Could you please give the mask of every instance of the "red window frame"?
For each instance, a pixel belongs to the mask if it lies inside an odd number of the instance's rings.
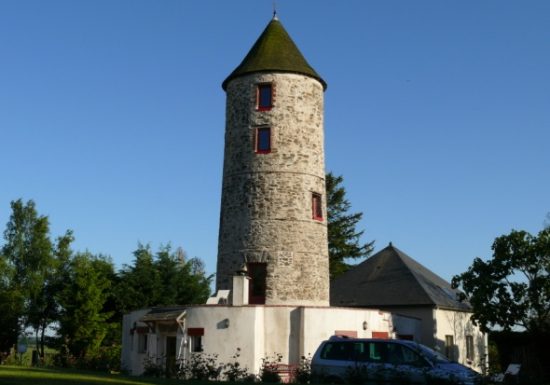
[[[258,83],[256,90],[256,106],[257,110],[262,111],[268,111],[272,109],[273,105],[274,96],[274,92],[273,83]],[[264,102],[264,95],[263,91],[269,89],[269,100]]]
[[[320,221],[323,221],[323,214],[322,199],[322,195],[317,193],[312,193],[312,219]]]
[[[257,127],[255,130],[255,152],[261,154],[266,154],[271,152],[272,146],[272,134],[271,127],[267,127],[263,126],[264,127]],[[260,139],[263,132],[267,132],[268,138],[268,144],[267,148],[260,148]]]

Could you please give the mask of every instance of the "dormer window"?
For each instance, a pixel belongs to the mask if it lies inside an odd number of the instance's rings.
[[[255,152],[261,154],[266,154],[271,152],[271,127],[257,127],[255,134]]]
[[[271,109],[273,105],[273,87],[272,83],[262,83],[257,85],[257,109],[261,111],[266,111]]]

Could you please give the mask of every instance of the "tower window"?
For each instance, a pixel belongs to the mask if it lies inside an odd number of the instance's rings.
[[[321,194],[316,193],[312,193],[312,218],[316,220],[322,221],[323,219],[322,198]]]
[[[271,153],[271,127],[257,127],[255,134],[255,153]]]
[[[248,274],[250,278],[249,285],[249,304],[265,304],[266,291],[267,265],[266,263],[248,263],[247,266]]]
[[[261,111],[265,111],[271,109],[273,105],[273,90],[272,83],[262,83],[257,86],[257,109]]]

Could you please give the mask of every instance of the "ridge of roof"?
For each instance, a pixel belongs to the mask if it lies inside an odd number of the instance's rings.
[[[327,84],[308,63],[277,17],[274,17],[268,24],[238,67],[223,81],[222,87],[225,91],[228,84],[232,79],[249,74],[257,72],[284,72],[301,74],[316,78],[322,85],[324,90],[327,88]]]

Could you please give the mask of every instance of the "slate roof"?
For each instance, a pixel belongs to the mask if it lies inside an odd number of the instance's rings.
[[[331,282],[331,297],[330,301],[332,306],[375,307],[379,308],[401,306],[428,306],[451,310],[470,311],[471,308],[469,304],[458,300],[457,291],[453,289],[449,283],[395,247],[391,244],[371,257],[351,269],[338,278]]]
[[[326,83],[308,63],[278,19],[275,16],[270,22],[241,63],[222,83],[222,87],[225,91],[229,81],[237,77],[257,72],[285,72],[301,74],[313,77],[322,83],[324,90],[327,86]]]

